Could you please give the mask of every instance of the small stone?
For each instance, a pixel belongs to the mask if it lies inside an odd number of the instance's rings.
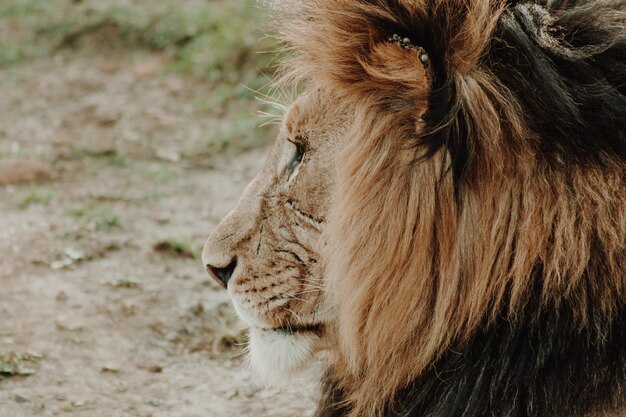
[[[54,261],[50,264],[50,268],[53,270],[59,270],[67,267],[73,264],[75,262],[69,258],[65,258],[61,260]]]
[[[148,371],[152,373],[160,373],[163,371],[163,367],[159,365],[153,365],[148,368]]]
[[[75,261],[82,260],[84,257],[84,253],[81,251],[74,248],[69,247],[65,249],[65,255],[69,258]]]
[[[235,389],[234,391],[226,392],[224,394],[224,398],[227,400],[232,400],[240,395],[239,390]]]
[[[162,160],[177,163],[175,162],[180,162],[181,158],[180,154],[177,150],[173,149],[161,148],[155,151],[155,155],[157,158]]]

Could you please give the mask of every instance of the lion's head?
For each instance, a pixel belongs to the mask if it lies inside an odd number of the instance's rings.
[[[347,110],[340,108],[331,94],[320,90],[305,94],[290,106],[284,117],[278,136],[262,170],[248,186],[238,204],[216,228],[205,245],[203,260],[210,274],[229,291],[238,314],[250,327],[250,351],[252,363],[263,376],[272,381],[306,364],[314,353],[325,347],[327,326],[333,319],[332,307],[323,302],[323,277],[319,246],[320,237],[325,225],[331,193],[335,182],[335,155],[341,148],[348,118]]]
[[[280,133],[265,166],[235,208],[210,236],[202,256],[209,272],[227,287],[239,314],[251,327],[251,357],[262,373],[302,368],[319,349],[331,351],[319,416],[384,416],[475,417],[487,415],[516,417],[571,416],[624,407],[626,314],[626,140],[623,133],[626,116],[626,38],[622,35],[626,17],[625,1],[385,0],[278,0],[284,42],[291,53],[285,64],[287,77],[305,83],[307,92],[287,113]]]

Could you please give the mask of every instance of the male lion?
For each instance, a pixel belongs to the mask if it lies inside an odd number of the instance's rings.
[[[235,208],[210,236],[202,257],[209,273],[226,287],[240,316],[250,325],[250,355],[262,375],[283,375],[306,366],[317,351],[329,352],[318,416],[501,417],[557,417],[626,415],[626,351],[626,1],[384,0],[286,0],[277,2],[280,30],[290,54],[285,63],[287,78],[305,83],[307,91],[289,110],[267,162]]]

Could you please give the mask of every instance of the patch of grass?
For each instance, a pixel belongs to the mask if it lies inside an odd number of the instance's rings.
[[[163,163],[159,163],[156,167],[152,166],[149,171],[144,175],[151,180],[161,184],[166,183],[172,180],[177,177],[178,172],[171,167]]]
[[[0,4],[0,49],[0,66],[18,63],[25,60],[41,56],[49,49],[49,40],[38,37],[37,33],[39,28],[43,25],[49,24],[61,18],[64,12],[63,8],[71,2],[64,0],[49,0],[45,1],[31,0],[3,0]]]
[[[107,162],[110,166],[119,167],[126,167],[128,164],[127,159],[116,149],[107,152],[99,156],[104,157]]]
[[[20,354],[13,352],[6,354],[0,354],[0,377],[26,376],[31,375],[36,371],[32,368],[42,359],[42,356],[31,353],[26,353]]]
[[[117,149],[110,149],[96,150],[86,149],[69,144],[67,150],[56,159],[61,160],[79,160],[88,158],[100,160],[104,161],[107,164],[114,167],[125,167],[129,166],[129,160]]]
[[[4,64],[5,65],[19,62],[37,57],[41,54],[42,49],[36,45],[17,45],[10,43],[0,41],[0,65]]]
[[[86,204],[70,211],[73,216],[81,219],[97,230],[107,232],[116,229],[121,229],[122,225],[120,219],[114,211],[110,207],[99,204]]]
[[[53,196],[53,192],[48,189],[44,189],[37,187],[32,187],[30,191],[21,198],[18,205],[19,209],[25,209],[33,205],[48,205]]]
[[[190,243],[188,239],[167,238],[158,241],[153,245],[153,249],[157,252],[185,258],[199,259],[201,252],[200,248],[196,248]]]
[[[0,39],[7,39],[0,46],[0,57],[7,56],[0,64],[6,64],[57,50],[64,47],[77,47],[89,38],[99,43],[126,48],[137,47],[163,51],[174,57],[170,69],[189,72],[207,78],[212,81],[238,83],[257,69],[265,67],[270,60],[269,54],[257,53],[271,48],[270,42],[259,42],[263,37],[255,23],[262,14],[256,0],[227,1],[216,0],[136,0],[132,2],[117,0],[102,1],[98,0],[46,0],[3,0],[0,8]]]
[[[139,287],[139,282],[133,278],[129,277],[118,277],[106,283],[109,285],[114,288],[134,289]]]
[[[193,162],[196,158],[202,160],[224,149],[241,150],[265,144],[271,139],[271,129],[256,129],[260,121],[254,115],[259,109],[266,111],[268,106],[255,101],[256,91],[263,91],[269,83],[267,74],[273,73],[273,45],[263,32],[263,10],[257,0],[226,1],[222,0],[80,0],[1,0],[0,5],[0,67],[7,67],[33,58],[49,56],[62,49],[88,48],[97,51],[109,48],[129,50],[148,50],[162,54],[166,61],[165,71],[199,79],[209,83],[206,98],[200,98],[197,108],[219,118],[226,118],[232,121],[212,133],[198,152],[188,152],[185,158]],[[126,162],[121,154],[106,156],[112,166],[125,166]]]

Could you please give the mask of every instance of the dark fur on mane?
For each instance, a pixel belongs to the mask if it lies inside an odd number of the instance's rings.
[[[624,1],[513,1],[502,15],[480,65],[496,76],[500,83],[511,92],[524,111],[524,124],[541,136],[537,151],[549,165],[563,168],[572,164],[598,164],[602,166],[607,155],[617,155],[626,160],[626,140],[623,135],[626,122],[626,37],[624,30],[626,18],[615,19],[614,12],[626,13]],[[463,101],[453,81],[454,69],[447,65],[446,56],[451,40],[447,36],[457,33],[454,21],[449,21],[445,15],[426,16],[429,21],[413,21],[410,15],[400,22],[376,22],[390,31],[399,31],[426,48],[434,62],[434,77],[430,100],[431,105],[426,118],[432,130],[421,137],[419,144],[427,146],[431,156],[444,146],[451,155],[451,167],[457,189],[472,168],[475,141],[470,136],[483,133],[471,128],[478,124],[471,115],[455,104]],[[547,36],[563,41],[558,45],[548,41]],[[397,17],[406,13],[398,5]],[[610,24],[617,25],[622,24],[621,30]],[[609,17],[610,23],[600,17]]]
[[[512,322],[502,317],[478,330],[468,341],[453,346],[422,375],[399,393],[394,403],[381,412],[382,417],[580,417],[596,411],[598,417],[617,416],[624,407],[626,373],[625,368],[626,316],[623,305],[621,314],[617,319],[603,323],[598,328],[576,331],[574,312],[566,305],[541,307],[537,295],[522,311],[517,321]],[[317,413],[317,417],[345,417],[350,409],[343,404],[342,389],[330,372],[324,381],[322,400]]]
[[[358,103],[367,102],[362,113],[398,114],[398,121],[388,116],[388,126],[396,127],[422,164],[441,159],[441,182],[432,185],[427,174],[414,174],[431,194],[404,189],[422,198],[438,199],[429,219],[416,219],[414,229],[397,238],[413,243],[415,264],[426,265],[422,277],[401,274],[418,269],[401,255],[385,268],[363,261],[361,269],[352,266],[367,255],[347,215],[337,220],[335,252],[351,259],[334,258],[337,279],[345,308],[338,324],[352,339],[340,348],[349,352],[329,369],[317,417],[484,417],[563,417],[602,416],[626,410],[626,250],[624,217],[626,185],[626,0],[461,1],[357,0],[342,20],[326,13],[317,23],[311,8],[298,23],[313,27],[286,39],[296,53],[296,76],[334,89]],[[432,64],[427,112],[423,115],[405,110],[420,99],[403,90],[405,83],[367,72],[368,54],[375,55],[376,43],[398,33],[427,50]],[[383,279],[396,286],[401,278],[416,285],[406,311],[422,312],[414,321],[395,308],[391,291],[366,303],[349,302],[352,288],[386,289]],[[371,396],[377,373],[385,371],[374,359],[379,358],[411,368],[395,381],[379,379],[381,390],[393,384],[393,398],[383,397],[383,406],[368,397],[361,406],[359,395]],[[378,315],[370,321],[372,311],[391,311],[408,321],[406,330],[392,317],[388,333],[372,325],[390,318]],[[374,191],[375,178],[361,179],[356,157],[344,193],[355,183]],[[483,35],[466,21],[475,10],[485,15]],[[380,347],[396,333],[410,334],[409,343],[397,338],[390,347],[400,359]],[[400,211],[385,213],[383,203],[363,230]],[[363,124],[361,142],[390,140],[391,136],[368,137],[372,125]],[[422,134],[407,134],[421,115],[427,124]],[[327,44],[338,50],[348,43],[361,45],[355,50],[326,51]],[[351,7],[348,2],[316,0],[316,4]],[[454,190],[454,209],[445,206],[448,189]],[[382,238],[368,255],[394,243]],[[342,208],[366,211],[348,199]],[[360,160],[368,162],[376,152],[364,152]],[[594,225],[589,219],[600,212],[604,217]],[[447,270],[448,258],[462,266]],[[360,26],[369,26],[369,33],[355,33]],[[367,390],[358,386],[368,374]],[[492,256],[482,265],[482,251]],[[493,218],[502,230],[490,229]],[[354,245],[341,253],[346,241]],[[380,156],[379,167],[390,161]],[[488,242],[489,232],[499,240]],[[564,252],[572,250],[572,263]],[[485,3],[493,10],[482,13]],[[422,358],[433,359],[422,367]],[[528,230],[537,232],[525,240]],[[576,234],[584,222],[586,230]]]

